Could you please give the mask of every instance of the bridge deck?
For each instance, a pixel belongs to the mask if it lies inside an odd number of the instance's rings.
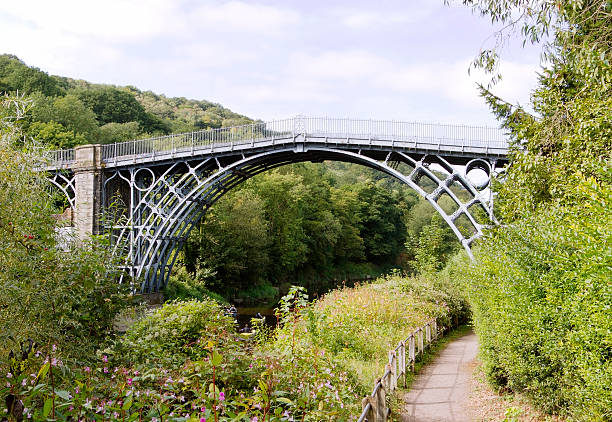
[[[372,120],[297,117],[291,119],[186,133],[103,145],[101,158],[107,167],[117,167],[203,156],[211,154],[248,154],[295,144],[297,149],[315,146],[319,148],[324,145],[330,148],[379,150],[443,154],[447,156],[467,159],[477,157],[506,158],[508,151],[507,135],[499,128],[470,126]],[[71,168],[75,161],[74,149],[51,151],[49,169]]]

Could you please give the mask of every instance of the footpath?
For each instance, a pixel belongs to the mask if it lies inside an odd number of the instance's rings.
[[[409,391],[399,397],[404,404],[399,413],[399,420],[403,422],[467,422],[471,420],[464,406],[469,401],[469,388],[472,372],[475,366],[478,349],[478,342],[477,337],[473,332],[469,333],[449,343],[431,363],[424,367],[413,383]]]

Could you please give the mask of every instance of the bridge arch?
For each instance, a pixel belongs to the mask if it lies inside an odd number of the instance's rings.
[[[284,165],[301,162],[341,161],[363,165],[387,174],[407,185],[428,201],[449,226],[469,255],[472,242],[481,235],[486,223],[476,217],[473,208],[478,208],[487,216],[489,224],[496,222],[492,210],[492,199],[485,189],[495,168],[494,160],[483,159],[473,160],[464,167],[454,166],[438,154],[411,154],[400,151],[349,150],[315,145],[294,144],[249,155],[225,156],[212,156],[202,159],[170,162],[153,169],[147,168],[116,169],[106,179],[103,191],[109,196],[114,183],[122,183],[130,189],[130,207],[127,224],[116,225],[117,247],[125,251],[127,258],[126,267],[133,278],[141,281],[141,292],[156,291],[164,287],[181,249],[194,226],[204,218],[208,209],[228,191],[255,175]],[[472,168],[476,168],[487,173],[488,180],[475,183],[464,173]],[[451,212],[445,211],[438,200],[447,195],[457,207]],[[472,234],[463,233],[457,222],[461,218],[472,227]],[[427,192],[418,182],[424,177],[436,188]],[[469,199],[461,198],[455,193],[454,184],[468,192]]]

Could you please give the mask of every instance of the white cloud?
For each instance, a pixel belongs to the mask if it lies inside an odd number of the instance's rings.
[[[460,23],[453,11],[429,0],[387,3],[374,7],[369,3],[356,2],[345,8],[335,8],[324,3],[291,3],[254,0],[107,0],[103,2],[68,0],[25,0],[0,3],[0,53],[14,53],[28,63],[51,73],[87,79],[96,82],[133,85],[169,95],[208,99],[255,117],[284,117],[298,113],[405,118],[466,119],[478,115],[480,120],[489,118],[474,85],[482,75],[467,76],[468,64],[472,57],[464,39],[456,36]],[[535,77],[533,66],[519,63],[525,58],[519,56],[516,62],[505,63],[502,69],[505,78],[494,91],[511,102],[526,102]]]
[[[339,9],[335,12],[344,26],[358,30],[372,28],[380,28],[387,29],[389,26],[415,23],[423,20],[430,16],[434,10],[440,6],[439,4],[432,3],[428,4],[413,4],[411,7],[393,11],[364,10],[360,9]]]
[[[0,11],[12,17],[12,20],[37,29],[43,30],[49,34],[60,33],[69,36],[94,38],[101,41],[120,42],[142,40],[165,32],[173,28],[175,22],[173,18],[179,13],[172,5],[174,3],[161,0],[133,0],[129,1],[109,0],[102,2],[75,0],[50,1],[46,0],[30,0],[32,1],[4,2],[0,5]]]
[[[214,29],[218,31],[227,32],[256,33],[260,34],[269,33],[276,33],[284,28],[298,23],[300,18],[298,13],[292,10],[259,4],[248,3],[239,1],[230,1],[225,3],[214,5],[207,4],[190,13],[190,19],[193,25],[209,29]]]

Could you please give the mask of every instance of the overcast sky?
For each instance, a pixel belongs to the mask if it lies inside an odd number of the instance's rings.
[[[472,14],[470,9],[460,5],[444,6],[442,0],[343,1],[297,0],[243,1],[173,0],[21,0],[0,2],[0,53],[15,54],[27,63],[49,73],[101,83],[129,85],[167,95],[214,101],[249,117],[270,120],[302,114],[317,116],[351,117],[493,125],[497,124],[475,89],[476,75],[468,75],[469,63],[482,47],[491,46],[494,29],[488,20]],[[535,84],[539,60],[537,48],[522,49],[518,39],[504,51],[503,81],[494,91],[510,102],[525,104]]]

